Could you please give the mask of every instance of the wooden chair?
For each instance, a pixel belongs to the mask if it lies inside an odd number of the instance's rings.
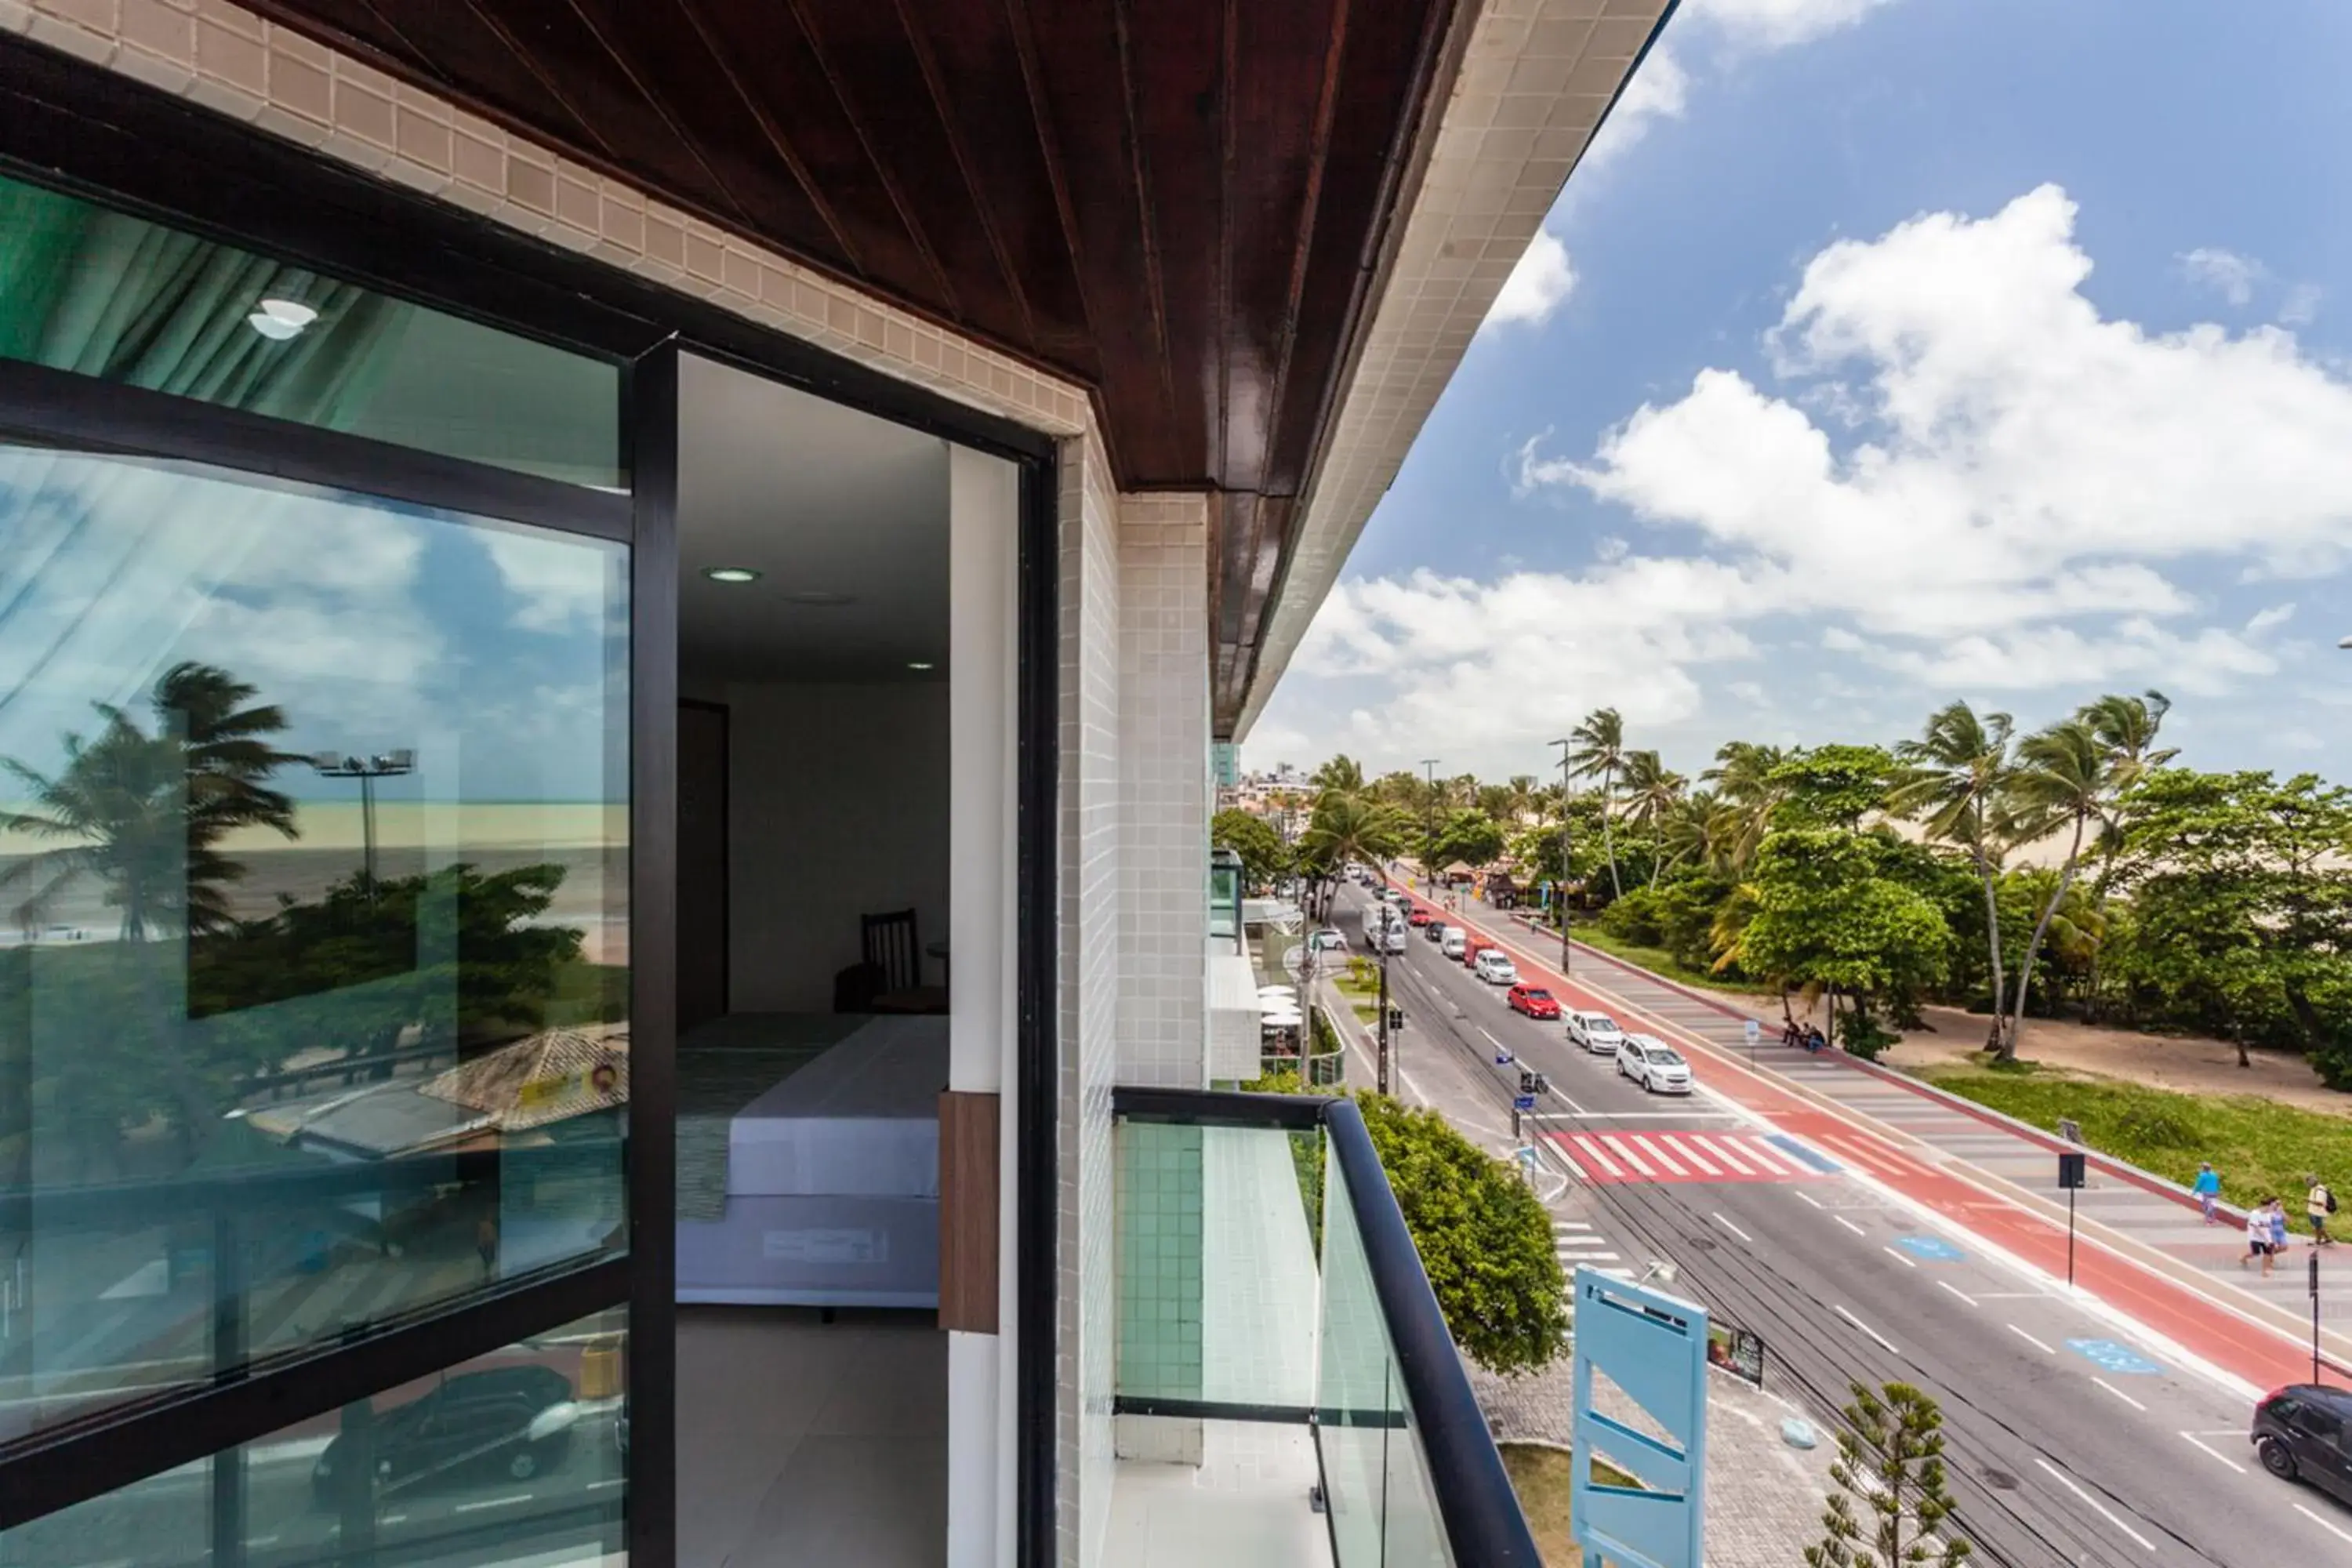
[[[876,990],[870,1004],[875,1013],[912,1014],[941,1014],[949,1010],[946,988],[925,985],[922,979],[922,952],[917,932],[916,911],[912,909],[861,916],[861,942],[864,964],[876,978]]]

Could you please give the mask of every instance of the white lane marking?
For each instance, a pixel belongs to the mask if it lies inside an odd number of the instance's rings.
[[[1642,1175],[1654,1177],[1657,1173],[1644,1162],[1628,1139],[1615,1143],[1615,1153]]]
[[[1840,1215],[1833,1215],[1832,1218],[1858,1236],[1867,1236],[1864,1227]]]
[[[1753,1245],[1753,1237],[1720,1213],[1713,1213],[1711,1216],[1726,1228],[1744,1241]]]
[[[1562,1253],[1604,1247],[1609,1245],[1609,1238],[1597,1235],[1555,1236],[1556,1250]]]
[[[1979,1292],[1979,1299],[1995,1300],[2047,1299],[2052,1293],[2044,1291],[1997,1291],[1993,1292]]]
[[[2179,1434],[2185,1440],[2221,1464],[2240,1474],[2246,1474],[2245,1468],[2208,1445],[2193,1433],[2185,1431]]]
[[[1757,1159],[1750,1147],[1743,1147],[1744,1139],[1737,1134],[1725,1136],[1713,1145],[1717,1157],[1740,1174],[1749,1176],[1767,1175],[1773,1173]]]
[[[1614,1251],[1600,1251],[1588,1253],[1561,1253],[1557,1256],[1564,1268],[1571,1269],[1578,1267],[1621,1260],[1622,1255]]]
[[[1723,1173],[1722,1169],[1711,1162],[1703,1151],[1711,1147],[1711,1140],[1704,1136],[1695,1136],[1685,1140],[1678,1152],[1705,1173],[1711,1176],[1718,1176]]]
[[[1834,1305],[1832,1310],[1892,1353],[1900,1353],[1893,1343],[1863,1322],[1843,1305]]]
[[[2092,1381],[2108,1393],[2135,1409],[2145,1413],[2147,1407],[2134,1398],[2099,1378],[2094,1376]]]
[[[523,1493],[474,1502],[454,1505],[453,1512],[477,1511],[527,1503],[534,1500],[534,1494]]]
[[[1883,1247],[1883,1250],[1906,1267],[1916,1269],[1917,1262],[1892,1246]]]
[[[1628,1134],[1625,1142],[1637,1144],[1667,1169],[1670,1173],[1685,1176],[1690,1173],[1661,1144],[1655,1143],[1646,1135]]]
[[[2054,1349],[2013,1323],[2006,1325],[2010,1331],[2044,1352],[2054,1355]]]
[[[1946,1280],[1939,1279],[1936,1282],[1943,1289],[1971,1307],[1979,1305],[1977,1299],[1959,1289]]]
[[[1591,1222],[1581,1220],[1558,1219],[1553,1222],[1553,1228],[1556,1232],[1566,1230],[1587,1231],[1593,1229]]]
[[[1612,1110],[1564,1112],[1530,1112],[1523,1114],[1530,1118],[1539,1117],[1550,1120],[1572,1120],[1579,1116],[1614,1121],[1633,1120],[1680,1121],[1696,1119],[1741,1120],[1735,1112],[1686,1110],[1669,1111],[1629,1111]]]
[[[1580,1152],[1598,1165],[1603,1173],[1612,1177],[1622,1175],[1622,1172],[1601,1144],[1599,1140],[1584,1134],[1572,1134],[1569,1140]]]
[[[1825,1210],[1826,1206],[1809,1194],[1800,1190],[1795,1194],[1799,1198],[1819,1210]]]
[[[2037,1455],[2036,1463],[2117,1529],[2149,1552],[2155,1550],[2154,1543],[2135,1531],[2113,1511],[2100,1502],[2065,1473]]]
[[[1559,1152],[1561,1157],[1565,1161],[1573,1175],[1589,1181],[1592,1179],[1592,1174],[1577,1157],[1573,1152],[1563,1147]]]
[[[2295,1510],[2330,1532],[2348,1542],[2352,1542],[2352,1534],[2327,1521],[2299,1502],[2293,1505]]]

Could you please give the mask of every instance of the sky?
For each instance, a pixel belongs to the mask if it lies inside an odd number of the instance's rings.
[[[1694,773],[1725,740],[1895,742],[1955,697],[2037,728],[2105,691],[2159,689],[2174,701],[2165,730],[2189,765],[2352,774],[2352,6],[2338,0],[1685,0],[1505,288],[1242,752],[1247,768],[1352,754],[1375,773],[1403,767],[1498,778],[1557,767],[1549,742],[1598,706],[1621,710],[1629,741]]]

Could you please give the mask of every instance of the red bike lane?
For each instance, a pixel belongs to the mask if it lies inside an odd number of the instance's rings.
[[[1831,1112],[1731,1054],[1563,974],[1517,937],[1415,894],[1405,891],[1450,924],[1459,923],[1502,948],[1528,978],[1541,980],[1567,1006],[1601,1011],[1667,1038],[1708,1066],[1707,1089],[1945,1218],[1988,1244],[2059,1279],[2066,1277],[2068,1240],[2064,1225],[1911,1155],[1898,1142],[1844,1115]],[[2311,1352],[2280,1332],[2093,1240],[2077,1238],[2074,1279],[2085,1293],[2210,1364],[2263,1390],[2312,1380]]]

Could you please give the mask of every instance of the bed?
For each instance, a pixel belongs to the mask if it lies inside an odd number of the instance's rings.
[[[688,1302],[835,1306],[936,1307],[938,1300],[938,1096],[949,1075],[948,1019],[938,1016],[759,1015],[731,1015],[689,1031],[678,1047],[677,1300]]]

